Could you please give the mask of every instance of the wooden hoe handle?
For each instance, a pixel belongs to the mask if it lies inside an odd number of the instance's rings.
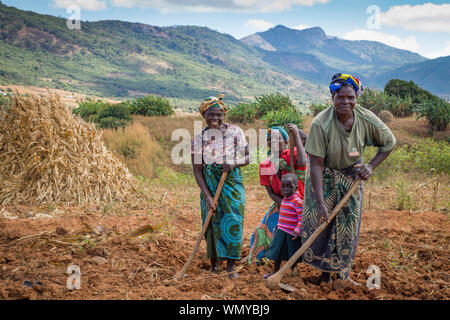
[[[205,234],[211,219],[216,206],[217,206],[219,197],[226,178],[228,173],[227,171],[223,171],[219,184],[214,197],[213,202],[214,207],[209,210],[201,231],[196,242],[192,252],[183,267],[182,270],[175,275],[175,279],[179,281],[183,279],[185,274],[195,255]]]
[[[280,282],[284,275],[300,257],[310,246],[313,242],[334,218],[358,187],[362,179],[358,177],[349,190],[339,202],[336,206],[332,211],[328,218],[328,222],[322,223],[313,233],[308,239],[297,251],[284,265],[280,270],[265,280],[265,286],[273,290],[280,289]]]

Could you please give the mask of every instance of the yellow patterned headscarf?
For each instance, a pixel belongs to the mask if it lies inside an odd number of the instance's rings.
[[[216,107],[222,109],[223,113],[226,113],[227,109],[227,107],[223,102],[222,100],[224,96],[223,94],[219,94],[218,97],[209,97],[204,100],[201,104],[199,108],[199,112],[203,117],[205,113],[209,108]]]

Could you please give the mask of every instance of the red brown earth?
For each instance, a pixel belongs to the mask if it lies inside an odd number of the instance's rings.
[[[205,256],[205,245],[204,240],[187,274],[186,279],[180,282],[170,280],[180,270],[190,254],[200,229],[200,221],[197,201],[193,200],[194,205],[168,206],[161,205],[165,200],[174,203],[167,194],[158,203],[146,204],[144,209],[126,205],[109,210],[106,206],[88,206],[68,207],[58,206],[57,210],[38,215],[44,208],[22,206],[0,207],[0,215],[10,218],[0,218],[0,299],[7,299],[446,299],[450,298],[449,279],[449,232],[447,215],[433,212],[383,211],[365,211],[363,215],[360,239],[354,267],[351,275],[361,286],[349,285],[341,281],[335,281],[333,285],[318,284],[320,272],[303,264],[291,274],[284,277],[283,281],[299,289],[290,294],[279,291],[272,291],[264,286],[262,276],[271,271],[272,265],[239,264],[240,278],[230,281],[224,273],[214,277],[209,272],[209,263]],[[249,240],[251,233],[267,209],[268,201],[262,189],[251,185],[247,188],[247,204],[244,225],[244,244],[242,257],[249,253]],[[65,286],[69,275],[65,273],[70,264],[79,265],[81,272],[81,289],[71,291]],[[366,282],[370,275],[366,271],[370,265],[377,265],[381,270],[381,289],[367,289]],[[133,230],[146,225],[155,226],[154,231],[140,236],[128,236]],[[25,281],[32,282],[32,287],[24,286]]]

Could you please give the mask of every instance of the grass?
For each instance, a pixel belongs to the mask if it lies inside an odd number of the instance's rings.
[[[444,140],[436,140],[423,136],[427,129],[420,131],[422,127],[426,127],[426,121],[410,122],[407,118],[397,119],[390,125],[396,137],[397,123],[402,123],[401,129],[406,135],[408,126],[415,124],[408,139],[409,143],[397,146],[388,158],[375,170],[372,178],[365,183],[364,210],[409,210],[416,211],[421,210],[448,213],[449,201],[449,166],[450,148],[449,143]],[[171,160],[171,149],[182,140],[172,141],[172,134],[177,129],[184,129],[189,135],[189,144],[194,132],[194,124],[197,120],[197,126],[203,128],[205,124],[199,114],[178,116],[156,117],[133,116],[133,125],[124,130],[104,130],[104,139],[109,140],[107,144],[113,148],[122,158],[141,183],[151,193],[156,189],[161,190],[152,201],[155,205],[166,202],[165,193],[174,195],[183,194],[186,206],[197,206],[197,200],[195,196],[199,190],[194,178],[191,164],[174,165]],[[267,157],[263,151],[251,150],[252,158],[259,161],[243,167],[242,171],[245,185],[254,186],[259,186],[258,163]],[[266,127],[263,120],[257,120],[252,123],[241,124],[240,126],[245,132],[250,129],[257,131]],[[365,162],[369,161],[376,153],[376,148],[367,148],[364,155]],[[128,148],[140,151],[138,158],[126,156]],[[310,122],[312,116],[306,116],[306,123]],[[422,133],[417,137],[416,132]],[[143,140],[148,141],[145,146]]]
[[[162,150],[160,146],[150,134],[146,128],[139,123],[134,123],[124,129],[109,129],[103,130],[103,139],[108,149],[112,150],[119,159],[124,162],[133,174],[148,177],[153,177],[155,168],[158,165],[162,155]]]

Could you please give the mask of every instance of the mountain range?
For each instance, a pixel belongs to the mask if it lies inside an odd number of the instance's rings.
[[[225,100],[232,104],[251,99],[256,95],[277,92],[288,94],[296,103],[307,104],[316,101],[322,101],[328,97],[327,85],[333,73],[343,71],[356,72],[366,84],[381,87],[392,76],[403,75],[429,74],[425,81],[432,82],[435,77],[442,79],[439,64],[449,62],[444,59],[429,60],[415,53],[390,47],[380,43],[367,41],[350,41],[328,36],[319,28],[295,30],[279,26],[240,40],[205,27],[191,26],[160,27],[114,20],[93,22],[81,22],[81,30],[69,29],[64,18],[24,11],[0,3],[0,84],[14,84],[44,86],[104,96],[125,98],[150,94],[162,95],[173,99],[178,105],[189,109],[197,106],[199,101],[210,95],[225,94]],[[444,93],[448,93],[448,74],[442,86],[433,86]],[[427,73],[429,67],[437,72]],[[416,79],[424,79],[419,75]]]

